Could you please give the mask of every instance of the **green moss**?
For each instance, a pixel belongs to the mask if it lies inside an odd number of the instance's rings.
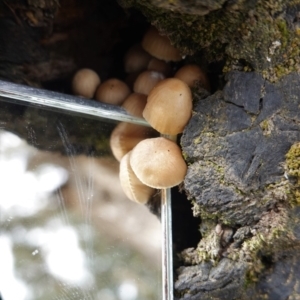
[[[287,153],[286,156],[286,163],[287,173],[289,177],[290,181],[290,183],[287,189],[287,193],[288,197],[289,200],[292,205],[300,205],[300,142],[298,142],[293,145]]]
[[[180,49],[184,54],[201,56],[210,63],[222,60],[225,62],[224,73],[233,69],[238,65],[245,71],[255,70],[262,73],[265,78],[274,81],[286,74],[300,69],[300,57],[299,53],[300,45],[300,29],[293,29],[288,26],[286,20],[282,17],[288,6],[299,5],[300,1],[270,0],[247,1],[245,0],[235,1],[224,8],[214,10],[204,15],[196,14],[196,4],[189,3],[190,8],[186,9],[187,4],[173,0],[167,2],[174,4],[174,9],[160,1],[155,5],[155,1],[141,0],[121,0],[127,5],[136,7],[148,18],[151,23],[158,27],[160,31],[168,35],[174,45]]]
[[[256,235],[244,242],[241,251],[239,252],[240,256],[240,259],[245,259],[248,265],[246,274],[245,283],[246,287],[252,284],[257,282],[259,280],[259,276],[266,267],[262,259],[264,257],[272,257],[278,253],[280,253],[284,248],[288,248],[292,246],[293,242],[290,238],[291,232],[287,226],[287,223],[283,226],[274,226],[274,228],[268,232],[255,234]]]
[[[286,21],[282,19],[277,19],[275,23],[277,26],[280,33],[280,36],[283,49],[284,47],[285,49],[288,44],[290,36],[289,31],[287,27]]]
[[[289,172],[289,175],[297,177],[298,180],[300,180],[300,142],[293,145],[292,146],[286,155],[286,161]]]

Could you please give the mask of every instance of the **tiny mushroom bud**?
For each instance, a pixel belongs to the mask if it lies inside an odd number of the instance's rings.
[[[152,56],[165,61],[180,61],[182,58],[179,52],[175,47],[171,45],[170,40],[165,36],[161,36],[158,31],[155,27],[150,27],[150,28],[146,33],[143,38],[142,42],[142,46],[148,53],[152,55]]]
[[[210,84],[206,74],[204,72],[199,66],[191,64],[182,67],[175,73],[174,77],[179,79],[183,81],[190,87],[194,87],[199,86],[207,90],[208,91],[210,91]]]
[[[192,114],[192,95],[190,89],[187,84],[180,80],[175,78],[170,78],[161,81],[152,89],[147,99],[147,103],[143,112],[143,116],[154,129],[163,134],[175,135],[179,133],[183,132],[184,128],[188,122]]]
[[[95,97],[98,101],[110,104],[119,105],[121,105],[126,98],[131,92],[128,86],[122,81],[118,79],[114,78],[113,78],[106,81],[101,84],[100,85],[96,91]]]
[[[122,157],[135,147],[138,143],[144,139],[151,137],[157,136],[157,132],[155,132],[152,128],[134,124],[124,122],[120,122],[115,128],[112,132],[110,139],[110,146],[113,154],[115,158],[119,161],[123,158]]]
[[[179,184],[183,181],[187,171],[187,167],[182,155],[181,150],[177,144],[163,137],[157,137],[159,138],[146,139],[137,144],[132,151],[130,158],[130,163],[134,172],[141,182],[151,187],[159,189],[172,187]]]
[[[98,77],[97,73],[90,69],[82,69],[78,71],[77,71],[73,78],[72,83],[72,90],[75,95],[83,96],[83,97],[91,99],[94,95],[98,85],[99,85],[101,81],[99,75]]]
[[[124,58],[124,64],[125,72],[130,73],[139,72],[146,69],[149,61],[150,61],[151,57],[151,55],[146,52],[142,47],[140,44],[135,44],[137,45],[132,46],[127,52]]]
[[[155,191],[156,190],[142,183],[137,177],[133,171],[130,165],[130,159],[131,151],[125,155],[122,159],[120,163],[120,170],[119,174],[120,182],[124,192],[129,199],[136,202],[144,204],[148,202],[151,197],[154,193]]]
[[[157,83],[165,78],[165,76],[161,73],[154,71],[144,71],[138,76],[134,84],[133,90],[137,93],[141,93],[146,95],[150,94],[149,93],[152,89]]]
[[[132,93],[126,98],[122,105],[122,106],[127,112],[133,116],[140,117],[138,118],[143,118],[143,111],[146,105],[147,101],[147,96],[143,94],[139,93]]]

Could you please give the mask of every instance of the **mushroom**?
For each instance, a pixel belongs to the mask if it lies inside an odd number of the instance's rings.
[[[101,81],[99,75],[98,77],[97,73],[90,69],[84,68],[86,69],[81,69],[75,73],[75,74],[72,81],[72,90],[75,95],[83,96],[83,97],[91,99],[94,95],[98,85],[99,85]]]
[[[125,72],[130,73],[139,72],[146,69],[148,64],[152,57],[144,50],[140,44],[135,44],[137,45],[132,46],[127,52],[124,58],[124,66]]]
[[[157,134],[152,128],[134,124],[124,122],[120,122],[115,128],[112,132],[110,138],[110,147],[115,158],[119,161],[123,158],[122,157],[135,147],[138,143],[144,139],[151,137],[157,136]]]
[[[135,174],[141,182],[153,188],[159,189],[168,188],[178,185],[183,181],[187,171],[187,167],[182,155],[181,150],[177,144],[163,137],[159,137],[157,138],[145,139],[137,144],[132,151],[130,158],[130,164]]]
[[[182,67],[175,73],[174,77],[179,79],[183,81],[190,87],[194,87],[199,86],[207,90],[208,91],[210,91],[210,84],[206,74],[205,73],[199,66],[193,64],[189,64]]]
[[[171,66],[166,62],[162,60],[160,60],[156,58],[152,58],[149,62],[147,66],[147,69],[153,71],[159,72],[163,74],[163,75],[167,77],[171,72]]]
[[[116,105],[121,105],[126,98],[131,92],[128,86],[122,81],[118,79],[114,78],[113,78],[104,82],[97,88],[95,96],[96,100],[106,103]]]
[[[136,202],[144,204],[147,203],[156,190],[142,183],[137,177],[133,171],[130,165],[130,159],[131,151],[125,155],[122,159],[120,163],[120,167],[119,176],[121,185],[124,192],[129,199]]]
[[[132,93],[126,98],[122,105],[122,106],[127,112],[133,116],[140,117],[138,118],[143,118],[143,116],[142,114],[147,102],[147,96],[143,94],[139,93]]]
[[[152,56],[165,61],[179,61],[182,59],[180,54],[178,50],[173,46],[171,44],[169,39],[165,36],[161,36],[158,31],[155,27],[150,27],[149,29],[144,36],[142,42],[142,46],[148,53],[152,55]]]
[[[133,90],[134,83],[139,75],[142,73],[140,72],[136,72],[128,74],[124,80],[127,85],[128,85],[131,90]]]
[[[149,93],[152,89],[157,83],[165,78],[165,76],[161,73],[154,71],[144,71],[138,76],[134,84],[133,90],[137,93],[141,93],[146,95],[150,94]]]
[[[170,78],[161,81],[152,89],[147,99],[147,103],[143,112],[144,117],[152,127],[162,134],[175,135],[182,132],[189,120],[192,114],[192,96],[190,88],[182,81],[176,78]]]

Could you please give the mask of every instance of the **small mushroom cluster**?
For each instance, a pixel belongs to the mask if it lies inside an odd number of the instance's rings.
[[[146,203],[154,193],[156,189],[168,188],[180,184],[183,180],[187,171],[187,167],[182,155],[181,150],[174,140],[176,140],[176,135],[183,131],[192,114],[192,95],[190,87],[199,86],[210,91],[210,85],[205,73],[197,65],[189,64],[185,65],[175,72],[171,62],[181,61],[181,56],[178,50],[172,46],[168,38],[160,35],[155,27],[151,27],[144,36],[141,44],[134,45],[127,52],[124,59],[124,68],[128,75],[124,82],[116,78],[110,79],[102,83],[99,77],[94,71],[87,69],[79,70],[74,76],[72,86],[74,93],[87,98],[94,98],[99,101],[116,105],[121,105],[130,114],[144,119],[150,124],[152,128],[126,123],[119,123],[111,134],[110,145],[114,156],[120,163],[120,180],[123,189],[128,198],[139,203]],[[158,137],[159,133],[170,136],[172,138]]]

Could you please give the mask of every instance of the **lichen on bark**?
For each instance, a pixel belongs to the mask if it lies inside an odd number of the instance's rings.
[[[289,183],[288,197],[292,204],[295,205],[300,205],[300,142],[293,144],[292,146],[286,155],[286,176],[289,180],[290,184]]]
[[[192,267],[180,267],[176,287],[179,298],[200,299],[225,299],[220,291],[230,293],[230,299],[249,299],[249,293],[253,295],[253,299],[260,299],[260,287],[266,285],[271,275],[270,269],[275,268],[284,255],[292,249],[300,247],[298,211],[290,200],[291,185],[296,186],[294,180],[299,171],[299,165],[300,116],[299,112],[300,96],[300,75],[294,73],[284,77],[278,83],[271,83],[255,72],[235,72],[228,73],[226,85],[223,90],[195,103],[193,116],[185,130],[181,139],[182,148],[189,166],[184,186],[188,196],[192,201],[194,215],[201,218],[202,226],[205,230],[197,247],[181,253],[183,264],[199,266],[195,274]],[[207,268],[207,262],[210,262],[208,274],[219,272],[218,280],[200,275],[201,266]],[[238,273],[240,278],[231,285],[227,278],[227,271]],[[191,281],[189,290],[186,284],[187,278]],[[297,253],[294,259],[298,262]],[[223,286],[216,291],[218,285]],[[216,225],[221,228],[216,231]],[[269,294],[266,299],[272,299]]]

